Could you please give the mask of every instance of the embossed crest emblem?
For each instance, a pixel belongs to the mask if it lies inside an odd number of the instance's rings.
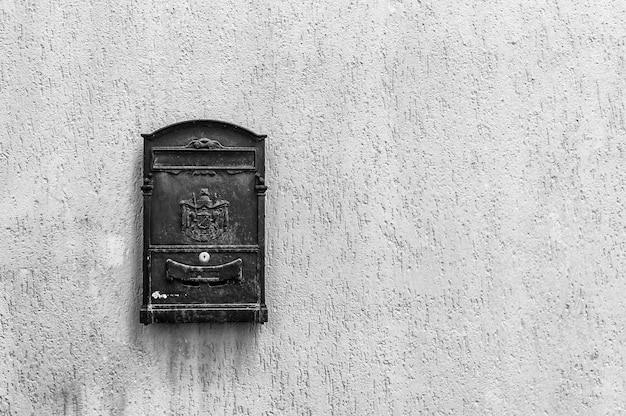
[[[181,219],[182,223],[182,232],[193,240],[204,242],[216,239],[225,232],[228,227],[229,215],[228,217],[229,201],[218,199],[216,194],[213,200],[210,195],[207,188],[202,188],[199,197],[192,193],[192,198],[187,200],[180,201],[182,215]]]

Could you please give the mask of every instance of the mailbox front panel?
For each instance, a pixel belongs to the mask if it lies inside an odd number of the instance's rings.
[[[153,173],[154,185],[152,199],[151,244],[182,244],[193,245],[210,243],[214,245],[257,245],[257,197],[255,189],[256,180],[254,171],[239,171],[233,174],[221,169],[210,174],[195,174],[187,171],[176,174],[165,172],[157,172]]]
[[[267,321],[267,310],[264,299],[264,199],[266,187],[264,183],[264,138],[238,126],[222,122],[207,120],[196,120],[173,125],[144,136],[144,257],[144,300],[139,320],[146,324],[160,322],[188,322]]]

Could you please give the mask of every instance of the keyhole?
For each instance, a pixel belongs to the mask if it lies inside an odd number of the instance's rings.
[[[201,252],[199,255],[199,258],[200,262],[204,263],[208,263],[210,259],[210,257],[209,253],[205,252]]]

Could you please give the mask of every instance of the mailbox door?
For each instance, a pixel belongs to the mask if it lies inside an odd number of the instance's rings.
[[[264,137],[227,123],[205,120],[200,120],[169,126],[145,137],[144,176],[144,300],[140,321],[146,324],[158,322],[186,322],[267,321],[267,310],[264,300],[264,196],[266,188],[264,184]]]

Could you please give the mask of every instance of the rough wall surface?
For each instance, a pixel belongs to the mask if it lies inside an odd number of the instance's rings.
[[[626,413],[626,278],[626,183],[625,100],[626,4],[618,1],[331,1],[108,1],[0,1],[0,225],[0,415],[617,415]],[[140,135],[174,122],[197,118],[222,119],[268,135],[267,292],[270,320],[266,325],[139,325],[141,283]]]

